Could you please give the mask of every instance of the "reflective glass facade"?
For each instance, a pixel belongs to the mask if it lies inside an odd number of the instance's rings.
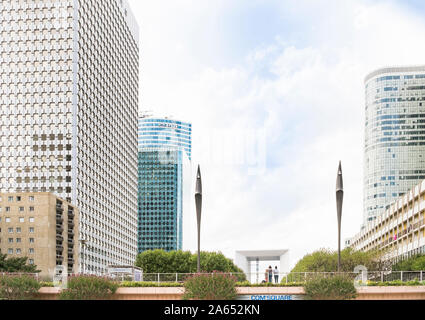
[[[396,200],[425,178],[425,65],[416,67],[403,67],[379,69],[368,75],[365,80],[366,111],[365,116],[364,182],[364,223],[371,221],[384,212],[388,205]]]
[[[80,239],[86,240],[86,248],[80,248],[81,258],[80,270],[92,273],[100,273],[106,270],[107,265],[133,265],[137,249],[137,133],[138,89],[138,27],[125,0],[0,0],[0,130],[1,192],[51,192],[77,206],[80,211]]]
[[[184,176],[190,172],[191,148],[191,124],[170,119],[146,117],[139,119],[138,187],[138,248],[139,252],[156,249],[173,250],[182,250],[183,232],[184,185],[190,182]]]

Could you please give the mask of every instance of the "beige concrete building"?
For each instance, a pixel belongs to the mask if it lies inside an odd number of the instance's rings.
[[[397,260],[404,259],[417,254],[425,254],[425,180],[424,180],[394,202],[387,206],[386,211],[374,220],[370,222],[356,235],[352,238],[346,241],[346,245],[350,246],[356,250],[368,251],[374,249],[380,249],[385,250],[388,259]]]
[[[28,257],[28,263],[37,265],[41,277],[53,277],[56,266],[61,266],[69,273],[78,273],[78,231],[78,209],[62,199],[57,197],[51,193],[41,193],[0,193],[0,252],[11,257]]]

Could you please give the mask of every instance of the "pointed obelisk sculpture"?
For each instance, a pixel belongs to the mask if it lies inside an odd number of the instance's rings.
[[[202,183],[201,179],[200,166],[198,165],[196,181],[195,194],[196,213],[197,215],[197,232],[198,239],[197,237],[198,242],[197,261],[197,272],[200,273],[200,231],[201,221],[202,199]]]
[[[340,160],[339,164],[336,183],[336,202],[337,208],[338,230],[338,272],[340,272],[341,262],[341,220],[342,214],[343,192],[343,182],[342,173],[341,162]]]

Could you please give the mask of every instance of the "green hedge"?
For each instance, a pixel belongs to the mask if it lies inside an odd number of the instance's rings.
[[[55,287],[54,283],[49,281],[41,281],[40,283],[41,287]]]
[[[407,281],[396,280],[392,281],[380,282],[371,281],[367,281],[367,286],[423,286],[425,285],[425,281],[420,282],[422,281],[417,280]]]
[[[249,281],[245,281],[243,282],[237,282],[236,285],[238,287],[302,287],[304,284],[304,282],[297,282],[281,283],[277,284],[273,283],[250,283]]]
[[[425,255],[416,255],[408,259],[404,260],[403,260],[393,265],[392,268],[393,271],[418,271],[425,270]]]

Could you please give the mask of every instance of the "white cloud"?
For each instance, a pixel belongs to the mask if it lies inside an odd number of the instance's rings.
[[[300,30],[283,30],[274,42],[247,53],[239,63],[229,67],[219,67],[206,63],[210,60],[193,53],[207,54],[197,47],[207,45],[212,51],[219,42],[221,32],[210,17],[219,15],[228,8],[222,1],[215,5],[200,1],[162,1],[158,4],[131,2],[141,20],[142,86],[142,109],[157,109],[193,123],[193,160],[196,164],[200,158],[204,185],[203,233],[202,243],[203,249],[220,250],[231,257],[237,249],[290,248],[292,265],[303,255],[321,247],[336,247],[335,181],[338,161],[342,159],[345,193],[343,213],[343,239],[357,232],[362,221],[363,101],[363,81],[365,74],[384,65],[423,64],[425,23],[414,14],[393,3],[348,0],[342,1],[322,1],[311,9],[311,1],[283,2],[288,11],[298,15],[299,23],[308,26],[302,30],[307,40],[305,45],[285,40]],[[218,164],[207,160],[212,158],[214,150],[206,141],[214,138],[213,131],[225,128],[231,148],[226,149],[228,154],[239,146],[234,137],[237,133],[265,129],[268,170],[262,175],[248,176],[246,166]],[[212,38],[200,40],[202,32]],[[166,11],[162,9],[165,3],[170,8]]]

